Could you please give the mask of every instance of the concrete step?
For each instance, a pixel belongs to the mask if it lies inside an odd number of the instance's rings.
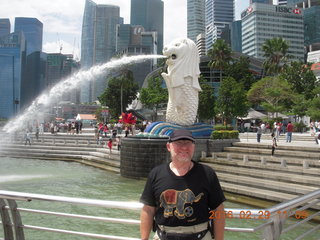
[[[319,174],[320,168],[320,160],[308,159],[281,157],[275,157],[263,155],[245,154],[229,152],[220,152],[214,154],[214,157],[210,157],[202,158],[201,161],[208,162],[215,162],[216,159],[220,160],[229,161],[234,161],[235,165],[237,162],[244,163],[244,157],[246,156],[247,160],[249,161],[244,164],[260,167],[262,158],[266,161],[266,165],[270,167],[275,170],[279,169],[281,166],[283,170],[291,171],[298,173],[302,173]],[[288,168],[283,168],[281,164],[284,159]],[[308,163],[309,167],[304,167],[304,162]]]
[[[284,157],[292,157],[311,158],[316,160],[320,160],[320,152],[318,153],[313,152],[293,151],[276,149],[275,152],[275,156],[279,157],[283,156]],[[254,148],[249,148],[249,149],[242,147],[226,147],[225,146],[224,151],[229,152],[233,152],[247,154],[245,153],[256,154],[269,155],[270,157],[271,153],[271,147],[270,145],[270,149]]]
[[[203,163],[215,169],[219,173],[226,173],[243,176],[247,176],[254,177],[258,179],[270,179],[270,180],[286,182],[291,183],[298,183],[304,185],[311,186],[320,187],[320,179],[318,176],[302,174],[290,173],[291,172],[278,171],[270,170],[266,168],[263,168],[263,165],[259,170],[255,167],[246,166],[246,167],[242,166],[238,166],[229,164],[223,165],[219,163]]]
[[[99,158],[104,159],[110,158],[116,160],[120,162],[120,155],[118,154],[110,153],[112,154],[107,153],[97,152],[92,152],[91,151],[90,156]]]
[[[26,150],[40,150],[38,151],[45,150],[51,150],[70,151],[79,151],[83,152],[88,151],[94,151],[96,150],[96,146],[91,146],[93,147],[88,146],[68,145],[50,145],[34,144],[30,145],[18,144],[14,145],[10,144],[5,144],[7,145],[1,145],[1,149],[6,149],[12,151],[17,151],[21,149]]]
[[[113,172],[119,174],[120,174],[120,169],[119,167],[115,167],[108,165],[107,165],[103,163],[103,164],[89,160],[81,159],[83,160],[76,160],[76,162],[80,162],[79,163],[94,167],[101,169],[102,169]]]
[[[281,145],[281,143],[278,143],[277,149],[280,150],[307,152],[316,153],[320,153],[320,149],[318,145],[311,142],[310,142],[307,147],[305,143],[304,146],[291,145],[285,144]],[[243,147],[251,149],[249,148],[254,148],[271,149],[271,140],[270,143],[262,143],[242,142],[234,142],[232,145],[236,147]]]
[[[292,165],[288,164],[287,165],[286,167],[282,167],[280,161],[279,163],[275,163],[271,162],[268,160],[266,160],[266,164],[262,164],[261,161],[254,161],[244,162],[239,160],[235,160],[235,159],[230,160],[225,157],[226,158],[217,157],[219,158],[206,158],[201,160],[201,162],[210,163],[217,163],[223,165],[229,166],[233,166],[249,168],[254,169],[252,168],[258,169],[274,171],[289,172],[287,173],[298,174],[306,174],[316,176],[320,176],[320,168],[316,167],[314,167],[304,168],[301,164],[301,166]]]
[[[258,179],[254,177],[245,176],[241,176],[232,174],[220,172],[216,174],[218,175],[220,181],[233,184],[246,186],[265,189],[278,192],[282,192],[292,194],[302,195],[310,192],[319,189],[318,187],[307,186],[295,183],[291,183],[276,181],[268,179]]]
[[[235,193],[236,194],[248,196],[254,198],[258,198],[260,199],[281,202],[285,201],[290,200],[299,196],[300,195],[291,194],[280,192],[278,192],[267,190],[260,188],[251,187],[238,185],[232,184],[234,183],[221,182],[222,189],[227,192]]]

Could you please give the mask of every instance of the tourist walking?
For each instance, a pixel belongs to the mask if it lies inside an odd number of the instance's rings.
[[[39,126],[37,126],[36,125],[35,136],[38,142],[39,136]]]
[[[117,136],[116,140],[117,146],[117,150],[120,151],[121,149],[121,137],[119,136]]]
[[[261,143],[260,142],[262,133],[262,129],[260,123],[257,128],[257,142]]]
[[[156,231],[154,239],[187,239],[194,240],[198,239],[207,240],[212,239],[210,231],[214,232],[215,240],[220,240],[224,239],[224,233],[225,219],[223,203],[226,199],[223,193],[215,171],[210,167],[191,160],[195,150],[195,141],[190,131],[185,129],[174,130],[166,146],[171,156],[171,162],[162,164],[154,168],[150,173],[140,200],[144,204],[142,208],[140,218],[141,222],[140,227],[141,239],[144,240],[148,239],[151,231],[155,225]],[[208,220],[212,215],[219,216],[214,219],[214,224],[210,225]]]
[[[292,139],[292,134],[294,127],[294,126],[291,122],[290,120],[287,125],[286,131],[287,129],[287,135],[286,142],[289,142],[290,143]]]
[[[275,150],[277,146],[277,140],[274,133],[271,134],[272,140],[272,157],[274,154]]]
[[[31,133],[27,130],[25,134],[25,144],[24,144],[25,146],[28,142],[31,147]]]
[[[112,143],[113,145],[111,137],[108,141],[107,145],[109,149],[109,154],[113,153],[112,152]]]

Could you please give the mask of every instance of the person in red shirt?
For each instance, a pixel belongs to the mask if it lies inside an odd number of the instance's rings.
[[[112,141],[111,137],[108,141],[107,145],[110,151],[109,154],[111,154],[112,150]]]
[[[286,142],[291,142],[292,138],[292,134],[294,127],[294,125],[290,122],[292,121],[289,121],[287,127],[287,135]]]

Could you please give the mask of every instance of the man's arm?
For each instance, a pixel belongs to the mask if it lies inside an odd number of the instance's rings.
[[[222,204],[220,204],[216,209],[217,212],[220,212],[220,217],[215,219],[214,220],[214,226],[213,228],[214,232],[215,240],[222,240],[224,239],[224,235],[225,219],[224,205]]]
[[[148,240],[149,238],[150,233],[153,226],[153,221],[155,213],[155,207],[144,205],[141,211],[140,218],[141,223],[140,224],[140,228],[141,240]]]

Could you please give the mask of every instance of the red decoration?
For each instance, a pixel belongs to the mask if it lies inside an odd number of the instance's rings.
[[[119,122],[121,122],[127,125],[132,125],[136,124],[136,117],[131,113],[122,113],[122,114],[119,118]]]

